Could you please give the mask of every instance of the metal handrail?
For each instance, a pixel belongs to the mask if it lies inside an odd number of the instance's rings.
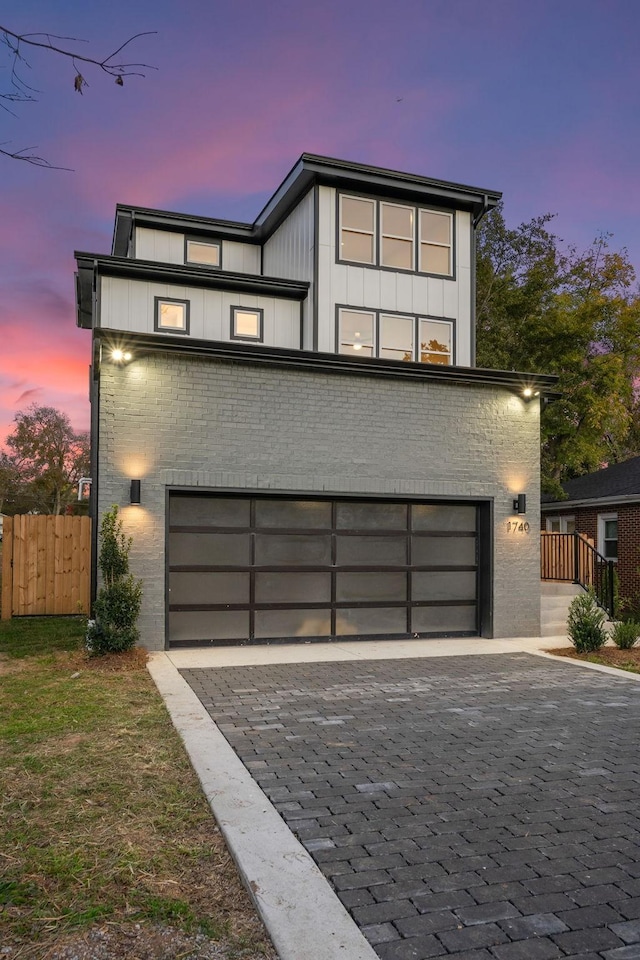
[[[572,533],[547,532],[541,538],[541,579],[560,580],[576,583],[587,590],[593,590],[595,599],[612,619],[615,615],[615,565],[613,561],[604,557],[585,536],[576,532]]]

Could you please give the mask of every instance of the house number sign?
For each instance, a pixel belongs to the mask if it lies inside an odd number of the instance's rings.
[[[506,524],[507,528],[507,532],[513,534],[517,533],[521,533],[528,534],[530,531],[530,526],[529,522],[525,521],[507,521]]]

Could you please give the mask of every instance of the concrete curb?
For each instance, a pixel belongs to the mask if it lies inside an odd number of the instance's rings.
[[[378,960],[377,955],[348,914],[311,858],[294,836],[248,772],[186,682],[164,653],[152,653],[148,665],[148,669],[166,705],[175,728],[181,737],[206,797],[246,886],[266,927],[281,960]]]
[[[597,664],[569,657],[561,657],[545,651],[529,651],[537,656],[555,661],[578,666],[624,679],[640,682],[640,675],[617,667],[612,667],[602,664]]]

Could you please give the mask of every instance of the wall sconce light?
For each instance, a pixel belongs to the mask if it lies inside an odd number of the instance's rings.
[[[111,353],[111,359],[116,363],[124,363],[129,362],[132,358],[132,354],[128,351],[123,350],[119,348],[114,348]]]
[[[526,494],[520,493],[513,501],[513,509],[517,514],[522,515],[526,515]]]
[[[140,479],[132,479],[130,485],[130,503],[133,505],[140,505],[141,501],[141,483]]]

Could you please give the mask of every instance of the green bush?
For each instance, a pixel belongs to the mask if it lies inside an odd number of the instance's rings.
[[[570,604],[567,627],[569,636],[578,653],[583,653],[595,651],[601,648],[606,641],[607,635],[604,627],[605,613],[598,605],[592,592],[577,595]]]
[[[624,650],[632,648],[640,636],[640,623],[634,620],[618,621],[614,625],[611,634],[611,638],[617,647]]]
[[[103,517],[100,534],[101,545],[99,559],[103,583],[95,603],[95,619],[89,621],[86,636],[86,648],[91,656],[101,656],[108,653],[118,653],[133,648],[139,640],[139,633],[136,622],[140,612],[142,596],[142,584],[129,573],[129,556],[132,540],[122,533],[122,521],[118,519],[118,507],[114,505]]]

